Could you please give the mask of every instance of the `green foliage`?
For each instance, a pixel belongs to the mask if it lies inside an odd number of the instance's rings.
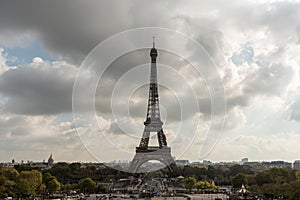
[[[236,165],[231,166],[229,169],[228,175],[231,176],[233,176],[241,173],[244,174],[253,174],[253,172],[248,169],[245,169],[244,166],[236,164]]]
[[[189,190],[191,192],[192,189],[195,185],[196,181],[195,177],[187,177],[185,180],[185,188]]]
[[[274,179],[269,171],[263,171],[257,174],[255,180],[256,178],[256,183],[260,186],[262,186],[266,184],[270,184],[273,183]]]
[[[19,181],[26,185],[27,183],[25,182],[28,182],[29,183],[30,191],[31,194],[35,194],[36,190],[37,192],[39,187],[42,183],[42,176],[41,172],[36,170],[31,170],[33,171],[22,171],[19,176]]]
[[[74,184],[67,184],[61,185],[61,190],[65,192],[69,192],[70,191],[79,189],[79,187],[77,183],[72,183]]]
[[[25,195],[33,195],[37,192],[39,187],[42,183],[42,173],[36,170],[31,170],[33,171],[21,171],[20,175],[18,176],[17,187],[18,185],[16,193],[17,194],[21,195],[23,191],[24,196]],[[21,188],[20,186],[21,184]]]
[[[57,179],[61,182],[66,183],[68,183],[70,178],[71,178],[71,167],[70,169],[69,164],[62,162],[63,163],[58,163],[51,168],[48,172],[54,176],[58,178]]]
[[[93,193],[95,191],[96,187],[96,182],[95,182],[90,178],[86,178],[84,179],[79,183],[79,187],[81,191],[82,192]]]
[[[161,177],[161,173],[160,175],[159,171],[152,171],[148,173],[147,176],[147,177],[152,178],[157,178]]]
[[[69,166],[69,167],[71,170],[72,174],[77,173],[79,173],[81,169],[81,164],[79,163],[71,163]]]
[[[292,198],[294,200],[299,200],[300,198],[300,181],[298,180],[294,181],[290,183],[291,188]]]
[[[43,177],[43,183],[45,184],[45,188],[48,192],[52,193],[56,191],[60,190],[61,185],[60,183],[55,176],[53,176],[49,173],[45,173]]]
[[[12,168],[10,169],[4,170],[4,173],[7,178],[12,181],[17,181],[20,174],[19,173],[16,169]]]
[[[274,189],[274,196],[279,197],[283,197],[284,199],[288,199],[292,198],[292,192],[291,185],[287,183],[285,183],[281,185],[276,185]]]
[[[247,184],[251,186],[252,185],[256,185],[256,176],[254,175],[246,175],[247,183]]]
[[[41,170],[37,167],[32,167],[28,164],[22,164],[20,165],[15,165],[14,167],[19,173],[23,171],[28,171],[37,170]]]
[[[6,192],[6,190],[7,178],[5,176],[1,175],[0,176],[0,197],[4,197]]]
[[[274,193],[275,189],[273,184],[265,184],[260,187],[261,191],[261,195],[262,194],[268,197],[272,198],[274,197]]]
[[[22,178],[20,178],[17,183],[15,188],[15,192],[16,194],[17,195],[21,197],[27,197],[31,195],[34,195],[35,194],[34,187],[33,189],[32,185],[29,180]]]
[[[297,181],[297,171],[287,168],[271,168],[271,169],[260,172],[255,175],[237,175],[234,178],[238,179],[232,182],[233,186],[237,186],[237,182],[241,183],[242,178],[245,185],[244,176],[246,177],[246,182],[249,186],[248,190],[254,194],[262,194],[270,198],[274,198],[274,197],[278,198],[287,199],[297,199],[300,192],[300,181]]]
[[[0,197],[5,197],[5,191],[6,189],[4,185],[0,185]]]
[[[16,166],[16,169],[2,169],[0,166],[0,197],[10,196],[17,197],[27,197],[39,193],[48,192],[53,192],[58,190],[67,191],[80,189],[83,192],[107,192],[107,188],[100,184],[96,186],[95,181],[109,181],[110,179],[117,180],[121,178],[127,178],[130,174],[105,167],[96,168],[94,165],[83,165],[79,163],[57,163],[53,168],[42,171],[43,177],[40,171],[34,170],[28,165],[24,165]],[[300,171],[290,169],[274,168],[260,172],[256,174],[247,169],[242,165],[235,165],[231,167],[217,166],[209,166],[206,168],[202,168],[187,166],[180,168],[171,174],[167,169],[163,169],[159,172],[152,172],[147,176],[154,177],[168,175],[168,177],[181,176],[187,177],[184,182],[184,186],[190,191],[194,188],[198,190],[207,189],[217,189],[217,187],[203,180],[214,180],[219,185],[228,185],[232,184],[235,189],[239,189],[243,183],[252,194],[264,194],[271,198],[300,199]],[[195,180],[201,180],[198,182]]]
[[[296,180],[300,181],[300,170],[296,170],[295,173]]]
[[[98,193],[107,193],[108,190],[107,189],[103,184],[99,184],[97,187],[97,189],[96,189]]]
[[[199,190],[212,189],[217,190],[218,189],[215,185],[205,181],[206,182],[202,181],[197,182],[195,183],[195,187],[197,190],[198,192]]]
[[[43,183],[47,184],[48,182],[54,178],[55,178],[55,177],[51,175],[51,174],[47,172],[47,174],[46,172],[43,176]]]
[[[245,174],[240,173],[236,175],[232,178],[232,184],[233,188],[238,189],[236,188],[240,188],[242,185],[247,185],[248,183],[248,182],[247,178]]]
[[[60,184],[56,178],[53,179],[48,182],[46,187],[50,193],[52,193],[56,191],[60,190]]]
[[[14,188],[18,180],[19,174],[15,169],[1,169],[0,172],[0,197],[13,196],[15,196]]]
[[[43,182],[39,187],[38,189],[38,193],[43,194],[44,194],[46,190],[46,186]]]

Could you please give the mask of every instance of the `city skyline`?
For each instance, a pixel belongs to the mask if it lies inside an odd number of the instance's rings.
[[[211,160],[194,161],[178,159],[178,160],[174,158],[176,165],[181,167],[186,166],[199,166],[203,167],[214,166],[232,166],[237,165],[246,166],[250,166],[254,168],[260,166],[260,170],[266,169],[263,167],[273,168],[271,167],[287,168],[300,169],[300,160],[289,161],[281,160],[250,160],[247,158],[243,158],[239,160],[225,161],[209,161]],[[107,162],[103,162],[99,161],[91,162],[73,161],[69,162],[61,161],[55,161],[51,153],[48,159],[38,160],[20,160],[20,161],[13,159],[10,161],[4,162],[0,162],[0,166],[7,168],[11,168],[17,165],[29,165],[32,167],[44,168],[51,167],[58,163],[66,163],[70,164],[73,163],[88,164],[86,165],[93,164],[99,164],[104,165],[110,167],[120,167],[120,165],[125,168],[129,166],[131,162],[130,160],[114,160]],[[151,165],[156,166],[158,165],[165,166],[163,163],[157,161],[151,162],[148,161],[148,163],[144,163],[146,167]],[[123,170],[126,171],[126,169]],[[50,166],[49,164],[50,161]]]
[[[108,66],[100,80],[91,73],[87,73],[82,77],[78,76],[82,63],[97,45],[125,31],[153,27],[172,30],[190,38],[200,45],[207,54],[199,56],[190,52],[192,48],[179,40],[163,39],[163,35],[156,35],[157,45],[160,55],[158,59],[158,77],[161,111],[161,115],[168,144],[175,152],[176,159],[224,161],[237,160],[247,157],[251,160],[283,160],[293,162],[299,159],[300,123],[300,28],[300,1],[231,1],[224,4],[217,0],[208,2],[188,1],[168,1],[152,3],[141,1],[91,1],[84,7],[80,1],[67,1],[62,2],[30,1],[26,2],[8,1],[0,1],[0,158],[0,162],[13,160],[39,160],[52,152],[56,161],[76,162],[80,160],[84,162],[97,161],[90,140],[84,140],[77,131],[86,129],[91,124],[73,119],[74,99],[73,87],[76,77],[84,80],[99,80],[95,95],[95,108],[99,131],[118,149],[126,154],[123,160],[131,160],[136,146],[140,139],[146,114],[148,85],[143,83],[149,81],[149,50],[152,46],[152,34],[147,38],[140,35],[128,39],[128,44],[136,48],[138,38],[144,40],[148,47],[136,49],[121,55]],[[112,149],[96,147],[101,157],[98,161],[118,160],[124,154],[116,155]],[[218,136],[211,137],[210,130],[217,130],[222,124],[213,124],[211,118],[220,119],[221,123],[225,116],[224,127]],[[183,52],[179,55],[164,49],[164,45],[182,46]],[[198,62],[201,75],[196,73],[190,60]],[[127,102],[127,110],[118,109],[117,117],[112,115],[113,109],[124,106]],[[223,89],[225,93],[226,111],[224,116],[222,107]],[[195,120],[200,122],[197,131],[192,130]],[[83,94],[77,98],[84,104],[86,99]],[[180,146],[180,141],[186,142],[187,150]],[[127,88],[136,87],[132,94]],[[198,110],[194,110],[193,103],[199,106]],[[207,148],[204,143],[213,140]],[[218,69],[213,73],[209,70],[214,67]],[[212,101],[211,95],[215,95],[217,100]],[[219,84],[211,86],[209,81]],[[120,43],[116,43],[115,49],[119,48]],[[216,90],[209,91],[210,86]],[[216,80],[221,80],[221,86]]]

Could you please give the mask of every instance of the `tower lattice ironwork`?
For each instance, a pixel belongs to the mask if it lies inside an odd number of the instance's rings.
[[[149,90],[148,107],[147,111],[146,120],[143,125],[145,125],[142,138],[138,147],[136,147],[136,153],[130,165],[129,170],[132,172],[136,172],[142,164],[150,160],[157,160],[165,164],[171,171],[175,169],[176,166],[174,160],[171,155],[171,148],[167,146],[167,140],[162,127],[163,123],[160,118],[159,99],[157,77],[157,68],[156,61],[158,54],[157,50],[155,46],[154,36],[153,38],[153,47],[150,52],[151,61],[150,80]],[[158,146],[149,146],[150,133],[156,133],[158,141]]]

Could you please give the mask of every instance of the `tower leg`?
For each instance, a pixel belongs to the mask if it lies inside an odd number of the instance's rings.
[[[136,173],[140,172],[138,171],[141,166],[148,161],[152,160],[156,160],[161,162],[162,163],[171,171],[175,170],[176,169],[176,165],[174,160],[172,156],[171,155],[171,149],[168,147],[164,147],[155,151],[149,152],[151,151],[145,152],[137,151],[131,163],[130,164],[128,171],[132,173]]]

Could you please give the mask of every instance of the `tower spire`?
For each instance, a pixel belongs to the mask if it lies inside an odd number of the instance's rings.
[[[156,59],[158,55],[157,49],[155,47],[155,36],[153,36],[153,47],[150,52],[151,62],[152,63],[156,63]],[[156,66],[155,67],[156,69]]]
[[[153,48],[155,48],[155,36],[153,36]]]

